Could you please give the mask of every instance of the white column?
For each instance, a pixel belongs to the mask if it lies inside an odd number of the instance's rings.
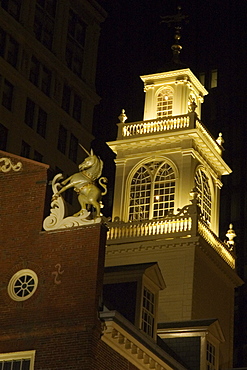
[[[145,94],[145,100],[144,111],[143,120],[149,120],[156,119],[156,105],[155,92],[154,85],[149,85],[144,88]]]

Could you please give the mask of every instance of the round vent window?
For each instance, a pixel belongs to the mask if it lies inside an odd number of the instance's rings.
[[[37,288],[38,284],[38,278],[35,272],[31,270],[27,269],[23,269],[14,274],[10,280],[8,286],[8,293],[11,298],[16,301],[23,301],[29,299],[35,292]]]

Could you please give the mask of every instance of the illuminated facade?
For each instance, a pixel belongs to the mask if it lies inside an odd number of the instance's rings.
[[[110,230],[107,243],[106,266],[125,265],[139,263],[158,262],[167,287],[160,292],[159,304],[154,315],[158,317],[158,336],[171,345],[173,339],[199,340],[201,357],[200,365],[200,369],[225,369],[231,367],[232,360],[234,298],[234,288],[242,284],[235,270],[234,242],[232,237],[227,241],[221,241],[218,236],[221,177],[232,172],[222,157],[222,134],[215,140],[200,120],[201,104],[207,92],[190,70],[186,68],[141,77],[144,83],[145,100],[143,121],[128,123],[124,110],[119,117],[117,141],[107,143],[116,154],[115,194],[113,208],[113,222],[109,224]],[[212,323],[204,328],[205,320],[212,319],[219,320],[216,326]],[[145,286],[143,286],[143,305],[145,301]],[[235,234],[231,226],[228,235]],[[144,330],[140,319],[138,326]],[[157,331],[154,323],[153,332]]]

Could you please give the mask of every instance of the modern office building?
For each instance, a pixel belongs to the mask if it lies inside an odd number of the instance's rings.
[[[92,139],[92,124],[94,107],[100,101],[95,89],[95,73],[97,60],[98,40],[100,32],[100,24],[105,19],[106,13],[95,0],[60,0],[9,0],[0,2],[0,78],[0,149],[42,162],[50,164],[51,168],[69,174],[86,155],[79,147],[79,143],[89,150]]]

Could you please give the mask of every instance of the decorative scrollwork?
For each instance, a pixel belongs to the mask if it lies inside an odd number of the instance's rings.
[[[16,172],[20,171],[22,168],[22,164],[21,162],[17,162],[17,164],[13,164],[10,158],[3,157],[1,158],[0,159],[0,172],[6,173],[11,171],[12,170]]]

